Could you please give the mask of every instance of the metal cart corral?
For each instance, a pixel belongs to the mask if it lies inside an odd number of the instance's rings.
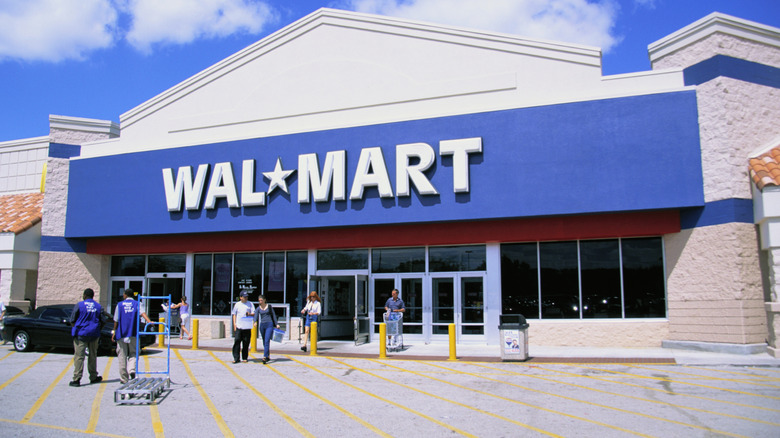
[[[155,322],[147,323],[142,331],[140,321],[136,333],[136,350],[135,377],[114,391],[114,402],[120,404],[129,404],[154,403],[164,390],[170,388],[170,324],[171,316],[170,307],[167,308],[165,322]],[[139,371],[139,362],[141,353],[140,336],[161,336],[165,336],[167,349],[166,371]],[[141,296],[139,300],[170,300],[171,296]],[[141,375],[164,375],[164,377],[141,377]],[[143,306],[148,309],[148,304]]]
[[[403,312],[389,312],[383,314],[384,323],[386,324],[387,344],[387,349],[390,350],[399,351],[403,349]]]

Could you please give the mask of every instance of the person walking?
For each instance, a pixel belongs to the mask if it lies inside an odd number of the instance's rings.
[[[151,322],[140,303],[134,299],[135,293],[131,288],[126,288],[123,294],[123,300],[117,304],[114,314],[114,330],[112,333],[112,338],[117,344],[117,356],[119,365],[120,383],[125,384],[131,379],[135,379],[135,370],[137,369],[136,350],[136,338],[138,331],[139,316],[144,319],[147,324]],[[133,371],[128,372],[128,358],[133,361]]]
[[[232,353],[233,353],[234,363],[238,363],[242,360],[248,362],[249,345],[251,338],[251,331],[254,323],[253,318],[255,311],[254,304],[248,301],[248,291],[240,291],[240,301],[235,304],[232,313],[232,318],[234,334],[234,341]]]
[[[187,328],[187,323],[190,317],[189,307],[186,296],[182,295],[180,303],[171,306],[171,309],[179,309],[180,321],[180,339],[183,339],[183,334],[186,333],[188,337],[188,340],[192,340],[192,336],[190,332]]]
[[[102,316],[103,310],[100,304],[94,300],[94,292],[90,287],[83,291],[83,300],[75,305],[70,317],[74,349],[74,369],[73,378],[68,386],[79,387],[83,373],[84,359],[88,349],[87,367],[90,383],[97,383],[102,381],[102,377],[97,372],[97,353],[102,325]]]
[[[309,300],[301,313],[305,315],[305,323],[304,344],[301,348],[302,351],[307,352],[307,343],[309,339],[310,328],[312,322],[318,322],[321,311],[321,304],[320,299],[316,291],[312,291],[309,296]]]
[[[258,297],[258,306],[255,311],[254,321],[254,325],[262,336],[264,353],[263,364],[267,364],[270,360],[270,342],[273,336],[274,328],[279,328],[276,316],[272,306],[268,304],[263,294]]]

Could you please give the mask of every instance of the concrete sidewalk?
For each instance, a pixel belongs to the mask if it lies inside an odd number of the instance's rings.
[[[753,354],[733,354],[670,348],[606,348],[584,347],[549,347],[531,345],[529,349],[529,362],[550,363],[581,362],[608,363],[673,363],[685,365],[725,365],[748,366],[771,366],[780,367],[780,359],[774,358],[767,353]],[[449,345],[445,343],[434,343],[428,344],[411,342],[406,344],[402,351],[387,351],[387,357],[395,359],[434,360],[447,360],[449,356]],[[325,341],[318,342],[318,355],[350,357],[379,357],[379,344],[375,342],[356,346],[350,341]],[[457,360],[496,362],[501,361],[499,347],[480,344],[457,344],[456,349]],[[229,337],[221,339],[199,339],[199,348],[228,352],[232,351],[233,339]],[[282,354],[310,354],[301,351],[297,339],[281,343],[271,343],[271,357]],[[172,348],[191,348],[192,341],[171,338]],[[262,351],[262,342],[258,338],[257,347],[258,351]],[[154,345],[146,348],[158,348]]]

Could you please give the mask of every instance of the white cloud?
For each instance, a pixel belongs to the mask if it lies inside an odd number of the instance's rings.
[[[185,44],[198,39],[223,37],[236,33],[259,33],[266,24],[275,19],[275,15],[271,7],[266,3],[252,0],[127,0],[121,8],[132,16],[132,25],[126,36],[127,41],[135,48],[148,53],[155,44]]]
[[[11,0],[0,2],[0,59],[18,59],[36,61],[60,61],[66,59],[83,59],[89,51],[112,46],[117,18],[117,13],[108,0]]]
[[[612,34],[619,7],[616,0],[417,0],[347,0],[344,4],[350,9],[360,12],[379,14],[519,35],[528,37],[595,46],[607,52],[619,42],[620,38]]]

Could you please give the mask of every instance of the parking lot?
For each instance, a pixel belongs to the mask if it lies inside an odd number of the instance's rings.
[[[54,436],[192,437],[197,436],[427,436],[533,436],[598,437],[625,436],[689,437],[738,436],[780,436],[780,368],[773,366],[701,366],[641,363],[509,363],[482,361],[403,360],[279,353],[269,365],[261,365],[262,354],[253,354],[250,363],[233,364],[230,351],[171,349],[170,386],[154,404],[123,405],[114,403],[114,392],[119,386],[116,358],[100,356],[97,367],[105,379],[101,383],[72,388],[67,385],[72,375],[72,355],[66,351],[15,352],[10,345],[0,346],[0,433],[3,437]],[[140,368],[154,371],[167,369],[167,350],[150,347],[140,361]]]

